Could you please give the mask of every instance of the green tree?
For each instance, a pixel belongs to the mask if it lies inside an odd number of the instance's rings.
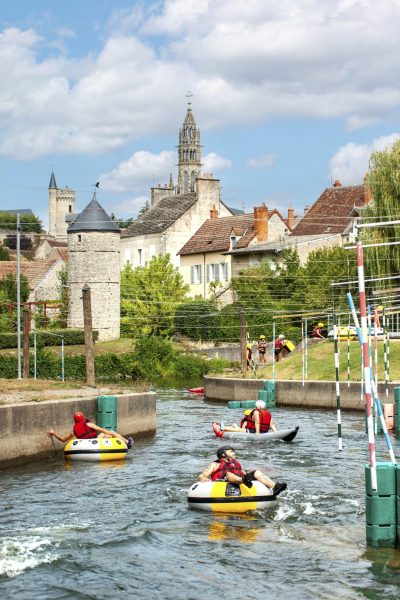
[[[15,304],[17,301],[17,286],[15,274],[9,273],[6,277],[0,280],[0,331],[7,332],[12,332],[16,330],[16,308]],[[20,292],[21,302],[26,302],[28,299],[30,291],[28,280],[25,276],[21,274],[20,282],[21,284],[21,288]],[[9,307],[11,303],[14,304],[11,318],[10,315]]]
[[[400,140],[397,140],[392,146],[382,151],[372,153],[370,160],[370,168],[365,180],[372,193],[373,201],[365,210],[363,216],[367,222],[398,220],[398,209],[400,202]],[[365,248],[365,264],[367,273],[376,277],[388,276],[400,272],[400,245],[395,245]],[[400,224],[382,227],[366,228],[361,230],[361,238],[364,243],[379,243],[399,241],[400,237]]]
[[[169,337],[173,334],[174,318],[175,312],[179,305],[186,301],[189,288],[183,281],[182,277],[172,264],[169,255],[153,257],[146,266],[134,269],[128,262],[121,274],[121,328],[124,335],[135,337],[139,334]]]
[[[177,331],[186,336],[192,339],[199,340],[215,340],[219,338],[220,314],[214,302],[202,299],[190,302],[179,307],[175,314],[175,326]]]
[[[28,214],[21,214],[20,217],[21,227],[21,231],[26,232],[31,232],[42,233],[42,227],[41,220],[37,216]],[[0,215],[0,229],[4,229],[16,231],[17,223],[17,215],[13,213],[1,212]]]
[[[0,261],[9,261],[10,259],[8,248],[2,244],[0,244]]]

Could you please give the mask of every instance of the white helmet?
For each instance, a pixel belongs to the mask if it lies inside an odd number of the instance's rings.
[[[258,409],[265,409],[266,407],[266,405],[264,401],[262,400],[257,400],[255,404],[255,407]]]
[[[285,336],[282,334],[280,334],[279,337],[279,339],[284,339]]]

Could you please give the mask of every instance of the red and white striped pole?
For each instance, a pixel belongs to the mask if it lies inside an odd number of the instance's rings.
[[[371,487],[375,492],[377,488],[376,459],[372,412],[371,379],[371,371],[368,342],[367,315],[364,274],[363,255],[363,250],[361,242],[358,242],[356,247],[357,259],[357,264],[359,291],[360,310],[361,322],[363,357],[364,387],[367,418],[367,425],[370,461],[371,475]]]

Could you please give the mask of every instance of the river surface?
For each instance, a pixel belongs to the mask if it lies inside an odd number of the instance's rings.
[[[0,472],[0,596],[5,599],[101,599],[160,598],[190,600],[221,598],[229,600],[278,598],[283,599],[398,599],[400,595],[400,551],[392,549],[367,549],[365,545],[364,464],[368,459],[368,448],[362,415],[343,413],[343,453],[337,451],[335,412],[276,408],[273,416],[280,428],[300,424],[299,436],[289,445],[282,442],[258,443],[244,440],[235,444],[237,457],[248,470],[259,467],[277,481],[288,481],[288,490],[282,494],[276,507],[245,516],[211,514],[187,509],[186,492],[197,476],[213,459],[220,442],[211,432],[211,421],[222,417],[227,423],[240,418],[241,412],[207,402],[182,390],[163,390],[158,392],[158,431],[154,437],[138,440],[126,461],[119,464],[67,463],[59,458]],[[377,456],[380,461],[389,460],[379,437]]]

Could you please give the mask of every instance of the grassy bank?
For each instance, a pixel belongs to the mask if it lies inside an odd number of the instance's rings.
[[[308,380],[335,380],[334,351],[334,344],[327,340],[308,347]],[[303,362],[301,350],[292,353],[280,362],[275,363],[275,378],[285,380],[302,380],[303,374]],[[360,381],[361,375],[361,351],[358,341],[350,342],[350,381]],[[400,340],[390,340],[390,381],[400,381]],[[347,342],[341,342],[339,368],[341,381],[347,381]],[[384,381],[384,347],[383,342],[378,342],[378,381]],[[257,367],[257,378],[264,379],[272,379],[272,366],[268,364],[266,368]],[[240,376],[240,372],[227,374],[227,376]],[[248,372],[246,378],[254,378],[254,373]],[[372,351],[374,357],[374,349]]]

